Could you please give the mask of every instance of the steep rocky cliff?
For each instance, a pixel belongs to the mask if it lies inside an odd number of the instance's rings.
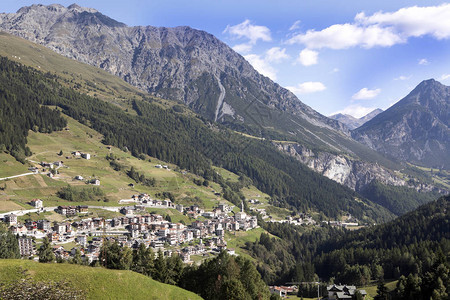
[[[377,164],[368,163],[363,161],[352,159],[346,156],[333,154],[325,152],[314,152],[299,144],[283,144],[279,143],[275,145],[282,151],[302,162],[310,168],[327,177],[354,190],[359,191],[374,180],[387,185],[402,186],[406,184],[404,180]]]

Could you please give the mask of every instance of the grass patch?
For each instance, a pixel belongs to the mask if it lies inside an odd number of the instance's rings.
[[[66,281],[75,288],[82,290],[85,292],[88,299],[202,299],[197,295],[177,287],[157,282],[148,277],[131,271],[115,270],[110,270],[102,268],[96,268],[67,264],[45,264],[24,260],[0,260],[0,281],[7,282],[17,279],[17,270],[24,269],[37,281]]]
[[[2,178],[21,174],[30,172],[27,165],[24,165],[19,162],[13,157],[7,153],[1,152],[0,155],[0,166],[1,164],[0,173],[0,178]],[[5,182],[1,181],[0,181],[0,187]]]
[[[363,289],[367,292],[368,296],[372,297],[372,298],[376,296],[377,294],[377,283],[375,283],[370,285],[362,287],[359,289]],[[396,281],[390,281],[385,283],[385,285],[388,290],[389,291],[393,291],[396,287],[398,280],[394,280]]]
[[[147,208],[147,212],[162,215],[166,215],[170,216],[172,222],[175,223],[183,223],[187,225],[190,224],[195,220],[188,217],[184,215],[178,211],[174,209],[154,208]]]
[[[22,216],[18,216],[18,220],[24,223],[27,220],[37,221],[38,220],[46,219],[54,213],[55,212],[44,212],[40,213],[28,213]]]
[[[6,212],[11,211],[24,209],[25,208],[16,203],[5,198],[6,199],[2,199],[1,195],[0,198],[0,212]]]
[[[259,239],[261,235],[265,230],[261,228],[257,228],[247,231],[226,232],[225,237],[227,244],[227,248],[234,248],[236,253],[245,257],[249,259],[254,260],[251,256],[247,254],[246,250],[242,248],[244,248],[246,242],[254,242]]]

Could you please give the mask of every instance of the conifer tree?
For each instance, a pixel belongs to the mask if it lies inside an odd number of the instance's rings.
[[[53,250],[49,241],[47,237],[44,237],[43,242],[38,251],[39,257],[39,262],[48,263],[48,262],[52,262],[55,260],[55,256],[53,252]]]

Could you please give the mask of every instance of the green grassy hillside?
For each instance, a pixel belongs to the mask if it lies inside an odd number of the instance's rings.
[[[10,282],[19,279],[18,271],[23,270],[36,281],[55,281],[53,282],[65,281],[74,288],[84,291],[87,299],[201,299],[201,297],[193,293],[177,287],[161,283],[143,275],[130,271],[116,270],[112,270],[101,268],[95,268],[69,264],[45,264],[32,261],[22,260],[0,260],[0,282]]]
[[[197,204],[204,208],[209,209],[221,202],[232,204],[213,193],[221,191],[221,186],[211,181],[208,187],[195,185],[193,179],[200,179],[198,176],[178,170],[177,166],[148,156],[143,159],[139,159],[113,146],[107,146],[101,143],[103,136],[69,117],[64,116],[68,122],[67,130],[53,132],[49,134],[30,131],[28,138],[28,145],[34,154],[27,158],[30,165],[37,166],[40,161],[51,162],[63,160],[65,165],[58,169],[59,174],[52,179],[44,175],[34,175],[11,179],[0,183],[1,188],[6,183],[6,188],[0,196],[0,203],[13,200],[11,208],[20,209],[20,205],[26,208],[32,208],[27,203],[34,198],[42,198],[47,206],[81,204],[90,205],[98,205],[117,206],[120,199],[129,199],[135,193],[147,193],[154,197],[159,193],[168,192],[173,194],[177,203],[188,205]],[[82,188],[88,186],[82,181],[74,180],[75,175],[82,175],[86,180],[94,177],[100,179],[101,185],[109,202],[90,201],[81,203],[62,200],[55,195],[60,188],[68,184]],[[20,164],[10,156],[3,153],[1,157],[6,163],[5,168],[0,168],[5,175],[15,175],[28,172],[26,166]],[[156,179],[155,186],[146,186],[137,183],[125,174],[132,166],[147,177]],[[118,161],[124,168],[120,171],[115,171],[105,157],[111,153],[117,157]],[[77,150],[90,153],[91,159],[72,158],[71,152]],[[155,168],[158,164],[167,165],[170,170]],[[0,207],[0,211],[5,211],[9,208],[5,204]],[[258,192],[257,188],[251,187],[254,191]],[[63,155],[58,155],[62,149]],[[133,187],[128,185],[134,183]]]

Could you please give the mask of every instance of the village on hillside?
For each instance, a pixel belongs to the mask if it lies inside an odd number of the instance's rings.
[[[13,233],[20,236],[19,240],[20,254],[24,257],[33,257],[36,253],[35,240],[46,236],[53,244],[54,255],[61,259],[68,259],[72,257],[78,248],[81,252],[83,259],[90,263],[98,259],[102,243],[106,240],[116,241],[122,246],[137,248],[143,243],[157,251],[162,250],[165,256],[169,256],[174,252],[178,253],[184,262],[191,262],[190,255],[208,256],[209,252],[217,253],[225,249],[231,254],[235,254],[234,249],[227,249],[227,243],[224,238],[226,232],[245,231],[257,228],[257,217],[248,215],[242,210],[231,216],[233,207],[226,204],[220,204],[211,211],[206,212],[196,205],[185,207],[181,205],[175,205],[169,200],[159,200],[151,199],[146,193],[131,197],[138,202],[131,206],[108,208],[118,210],[123,216],[109,219],[99,218],[83,218],[88,212],[89,206],[84,205],[72,206],[58,206],[53,210],[65,217],[65,221],[52,223],[45,219],[34,221],[28,220],[22,223],[18,220],[18,214],[8,213],[3,215],[2,221],[8,225]],[[158,214],[150,214],[145,210],[150,207],[176,209],[185,214],[199,219],[190,224],[173,223]],[[41,212],[45,212],[42,199],[34,199],[31,204]],[[64,244],[76,242],[76,246],[71,249],[65,249]],[[75,216],[80,216],[79,220],[70,222],[70,219]]]

